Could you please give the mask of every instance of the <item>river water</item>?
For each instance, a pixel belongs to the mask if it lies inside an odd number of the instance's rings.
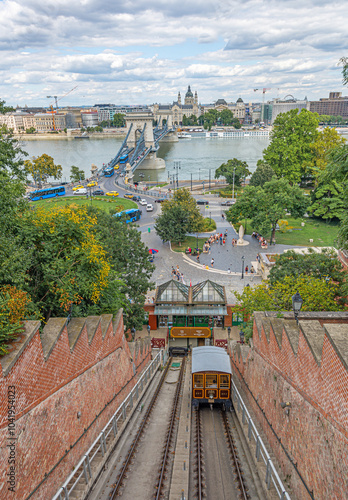
[[[257,161],[262,157],[262,153],[269,143],[268,138],[216,138],[194,137],[190,139],[183,139],[175,143],[166,143],[160,142],[160,148],[157,155],[165,160],[167,168],[160,170],[144,170],[144,180],[159,181],[167,181],[169,175],[174,173],[174,162],[180,162],[179,180],[190,179],[192,174],[193,180],[209,179],[209,168],[213,180],[215,171],[220,165],[229,159],[236,158],[247,163],[251,172],[255,171]],[[109,162],[117,153],[122,143],[123,138],[113,138],[93,139],[76,140],[41,140],[22,142],[22,148],[29,153],[29,157],[39,156],[45,153],[53,157],[56,164],[62,165],[63,171],[62,180],[69,181],[70,167],[74,165],[85,171],[87,178],[91,173],[91,165],[95,164],[99,168],[105,163]],[[139,175],[142,171],[140,166],[135,173],[135,180],[139,180]]]

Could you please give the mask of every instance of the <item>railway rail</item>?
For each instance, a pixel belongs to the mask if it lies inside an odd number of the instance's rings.
[[[195,477],[193,482],[194,486],[194,495],[198,500],[202,500],[208,496],[207,490],[213,489],[212,485],[206,484],[206,477],[205,470],[209,457],[204,455],[204,435],[207,430],[203,427],[201,409],[194,410],[195,416],[195,432],[194,436],[195,452],[195,466],[194,464]],[[243,500],[250,500],[250,496],[248,493],[236,446],[234,442],[226,412],[219,409],[208,410],[208,408],[203,411],[212,411],[213,417],[220,414],[220,418],[226,439],[225,442],[229,450],[229,455],[232,461],[235,474],[231,486],[236,492],[236,498]]]
[[[149,419],[167,375],[172,362],[172,358],[169,359],[161,378],[148,406],[125,458],[120,472],[115,482],[112,487],[109,498],[114,500],[120,495],[122,495],[122,489],[125,484],[125,480],[130,467],[133,462],[135,454]],[[155,498],[159,499],[163,491],[170,452],[173,441],[173,437],[177,412],[179,404],[180,395],[185,365],[185,361],[183,360],[180,371],[175,393],[173,406],[166,436],[160,471],[159,472],[157,482],[155,486]]]

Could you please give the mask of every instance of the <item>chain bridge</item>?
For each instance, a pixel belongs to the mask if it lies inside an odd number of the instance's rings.
[[[126,170],[130,178],[140,163],[142,169],[154,169],[165,168],[165,161],[157,157],[156,153],[159,148],[159,141],[166,136],[170,136],[169,140],[174,141],[178,140],[175,131],[172,121],[172,117],[170,114],[165,121],[160,118],[156,128],[153,127],[154,116],[152,112],[143,111],[145,112],[128,113],[125,118],[126,124],[126,136],[117,154],[104,168],[113,167],[126,158],[127,165]]]

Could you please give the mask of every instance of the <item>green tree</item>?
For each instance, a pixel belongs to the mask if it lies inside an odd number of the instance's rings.
[[[241,186],[241,181],[245,179],[246,176],[251,175],[247,163],[234,158],[227,161],[227,163],[221,164],[215,172],[215,178],[225,177],[228,184],[231,185],[233,184],[233,173],[235,170],[234,181],[235,186]]]
[[[73,165],[70,169],[71,172],[70,177],[71,182],[80,182],[84,180],[85,180],[85,172],[77,167]]]
[[[297,186],[291,186],[289,182],[284,178],[280,179],[272,178],[272,180],[264,184],[263,188],[259,187],[247,186],[244,190],[243,194],[238,198],[236,203],[226,213],[227,220],[232,222],[246,218],[251,218],[253,229],[266,236],[271,235],[271,242],[274,241],[276,226],[279,220],[285,217],[286,212],[290,211],[293,217],[303,216],[308,206],[308,202],[301,189]]]
[[[263,151],[263,158],[273,169],[278,177],[285,177],[292,183],[299,183],[302,177],[307,173],[307,169],[312,159],[313,153],[310,146],[316,139],[318,133],[317,129],[319,122],[319,115],[316,113],[312,113],[304,109],[298,114],[298,110],[294,109],[286,113],[279,114],[275,120],[271,136],[271,144]]]
[[[348,57],[342,57],[339,62],[340,65],[341,63],[343,67],[342,70],[342,74],[343,78],[342,81],[344,85],[348,85]]]
[[[315,216],[327,220],[337,219],[341,220],[344,216],[346,212],[346,207],[344,191],[344,187],[342,183],[335,180],[336,179],[326,180],[319,181],[319,183],[312,195],[312,204],[307,211]]]
[[[36,131],[35,127],[31,127],[25,130],[26,134],[34,134]]]
[[[5,101],[0,100],[0,114],[5,114],[9,112],[13,112],[14,110],[14,108],[10,106],[5,106]]]
[[[219,117],[223,125],[227,126],[232,124],[233,122],[233,115],[232,111],[228,109],[225,109],[220,112]]]
[[[156,218],[156,222],[155,229],[157,233],[163,241],[171,241],[175,243],[179,243],[183,241],[187,233],[200,231],[204,226],[204,219],[200,212],[195,200],[187,189],[182,188],[176,191],[172,199],[165,201],[162,205],[162,214]]]
[[[106,252],[111,268],[117,275],[121,281],[119,285],[119,289],[121,294],[121,305],[123,308],[124,321],[127,328],[135,327],[139,331],[142,327],[145,312],[143,308],[147,291],[154,285],[150,281],[151,276],[155,267],[149,260],[149,250],[141,240],[141,234],[133,225],[122,222],[119,218],[113,217],[105,212],[89,207],[88,212],[91,216],[96,217],[97,221],[95,228],[96,234],[101,242]]]
[[[275,263],[270,272],[269,277],[269,281],[272,286],[283,281],[286,276],[296,280],[298,275],[311,277],[331,282],[335,282],[340,288],[347,278],[347,273],[342,271],[342,266],[335,252],[324,248],[319,254],[312,250],[307,254],[299,254],[293,251],[288,251],[278,256]]]
[[[314,141],[310,144],[310,148],[312,152],[312,157],[309,162],[308,166],[313,176],[317,178],[325,169],[327,165],[328,161],[328,156],[331,151],[337,147],[344,144],[347,141],[339,135],[336,129],[327,127],[322,131],[318,133]]]
[[[26,181],[26,173],[24,168],[23,168],[25,156],[29,154],[22,150],[20,146],[19,141],[13,138],[13,134],[8,130],[6,126],[2,126],[0,129],[0,172],[3,176],[7,176],[11,179],[17,179],[20,181]]]
[[[61,165],[56,165],[52,157],[46,154],[44,154],[36,158],[33,158],[33,160],[26,160],[24,163],[25,168],[27,173],[31,175],[37,185],[38,184],[40,188],[43,182],[49,177],[53,177],[55,179],[61,178],[62,173],[62,169]]]
[[[112,122],[115,127],[124,127],[125,125],[125,115],[121,113],[115,113],[113,117],[113,118]]]
[[[252,174],[249,185],[257,187],[258,186],[263,187],[263,185],[271,180],[273,176],[277,176],[276,175],[274,171],[266,162],[262,160],[258,160],[257,165],[257,167],[254,173]]]

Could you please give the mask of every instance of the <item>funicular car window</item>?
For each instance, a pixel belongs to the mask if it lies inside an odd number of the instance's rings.
[[[206,377],[206,387],[209,388],[217,388],[217,374],[207,374]]]
[[[194,377],[194,387],[197,388],[201,388],[205,385],[203,383],[204,381],[204,375],[202,374],[195,374]]]
[[[229,387],[229,375],[225,374],[221,374],[220,377],[220,387]]]

